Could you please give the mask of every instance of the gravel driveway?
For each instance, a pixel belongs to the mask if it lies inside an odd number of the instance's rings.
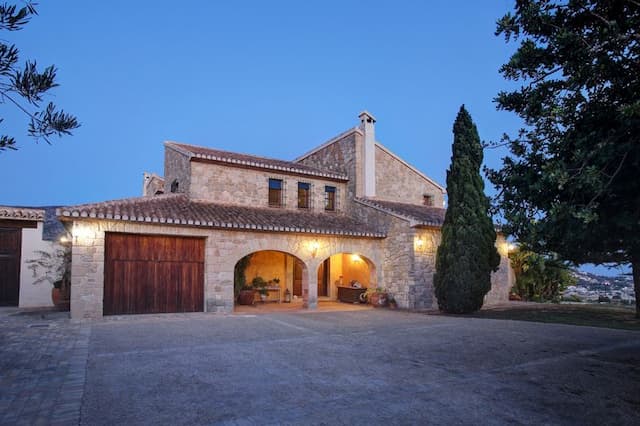
[[[90,425],[305,424],[580,424],[640,424],[640,332],[536,323],[426,315],[385,310],[247,315],[188,314],[112,317],[99,322],[76,324],[59,315],[27,316],[0,310],[0,424],[77,424]]]
[[[81,416],[82,424],[365,424],[498,424],[513,423],[540,424],[640,424],[640,333],[614,330],[520,322],[445,317],[377,310],[373,311],[238,316],[180,315],[118,318],[93,325],[86,383]]]

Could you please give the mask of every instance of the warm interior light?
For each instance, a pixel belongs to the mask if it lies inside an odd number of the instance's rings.
[[[359,255],[355,254],[352,254],[351,257],[352,262],[357,263],[362,261],[362,259]]]

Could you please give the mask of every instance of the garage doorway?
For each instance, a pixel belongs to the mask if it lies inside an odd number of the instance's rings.
[[[105,233],[105,250],[104,315],[188,312],[200,312],[204,310],[204,252],[205,242],[204,238],[114,233]]]

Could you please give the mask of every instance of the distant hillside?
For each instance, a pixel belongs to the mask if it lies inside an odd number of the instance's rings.
[[[635,294],[633,286],[633,281],[631,275],[620,275],[613,277],[602,276],[580,271],[572,271],[572,275],[576,278],[577,282],[574,286],[569,286],[563,293],[563,300],[602,303],[610,303],[632,304],[635,300]]]
[[[629,286],[633,287],[633,278],[629,275],[620,275],[613,277],[602,276],[580,271],[572,271],[572,275],[577,279],[576,287],[583,287],[589,290],[595,291],[602,290],[620,290]]]

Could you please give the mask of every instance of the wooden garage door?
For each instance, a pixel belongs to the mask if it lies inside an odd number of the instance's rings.
[[[18,305],[19,294],[21,241],[21,228],[6,228],[0,227],[0,305]]]
[[[199,238],[107,233],[105,242],[104,315],[181,312],[192,312],[203,311],[204,291],[204,239]]]

